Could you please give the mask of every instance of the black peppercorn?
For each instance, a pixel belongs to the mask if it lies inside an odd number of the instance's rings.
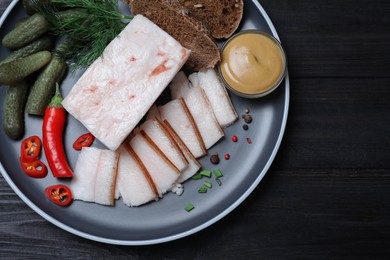
[[[242,126],[243,130],[247,131],[249,128],[250,127],[246,124],[245,124]]]
[[[252,116],[250,115],[242,115],[243,120],[244,118],[245,123],[249,124],[250,123],[252,122]]]
[[[210,156],[210,162],[213,164],[218,164],[220,160],[218,154],[214,154]]]

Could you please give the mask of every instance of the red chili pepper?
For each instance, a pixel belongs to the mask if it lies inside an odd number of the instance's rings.
[[[46,196],[53,202],[61,206],[67,206],[71,203],[73,199],[71,190],[65,185],[61,184],[57,184],[59,185],[54,185],[46,188],[45,191]]]
[[[80,150],[84,147],[89,147],[94,142],[95,138],[91,133],[87,133],[82,135],[74,142],[73,147],[76,150]]]
[[[56,92],[54,96],[51,100],[45,111],[43,123],[42,132],[43,145],[47,161],[54,177],[58,178],[61,177],[72,177],[73,173],[67,161],[63,144],[63,131],[65,126],[66,116],[65,111],[61,104],[63,99],[60,93],[58,83],[56,87]]]
[[[32,162],[28,162],[22,161],[22,157],[20,160],[20,162],[21,166],[24,172],[29,176],[35,178],[43,178],[47,176],[48,171],[46,166],[42,161],[38,160]]]
[[[21,144],[21,160],[24,162],[32,162],[38,160],[40,154],[42,143],[39,137],[37,136],[32,136],[23,140]]]

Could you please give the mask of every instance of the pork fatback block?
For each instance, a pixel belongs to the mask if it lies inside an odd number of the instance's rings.
[[[125,28],[105,49],[102,56],[95,61],[85,72],[76,83],[62,103],[65,109],[78,120],[98,139],[111,150],[116,150],[141,119],[188,59],[190,51],[184,48],[172,37],[148,19],[141,15],[137,15]]]

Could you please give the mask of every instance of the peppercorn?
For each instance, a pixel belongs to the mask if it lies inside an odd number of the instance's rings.
[[[235,142],[239,141],[238,140],[238,137],[235,135],[232,136],[232,141]]]
[[[210,162],[213,164],[218,164],[220,160],[218,154],[214,154],[210,156]]]
[[[250,127],[246,124],[245,124],[242,126],[243,130],[247,131],[249,128]]]
[[[250,111],[249,108],[247,108],[244,110],[245,114],[249,114]]]
[[[225,154],[224,156],[225,160],[229,160],[230,158],[230,154]]]
[[[250,115],[242,115],[243,120],[244,118],[245,123],[250,124],[252,121],[252,116]]]

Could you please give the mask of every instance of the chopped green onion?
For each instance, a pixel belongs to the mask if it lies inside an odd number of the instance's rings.
[[[191,204],[187,204],[187,205],[184,209],[188,212],[189,212],[195,208],[193,204],[189,203]]]
[[[222,177],[223,175],[220,169],[216,169],[218,170],[214,170],[214,175],[218,178]]]
[[[198,192],[201,193],[206,193],[207,192],[207,188],[203,187],[202,187],[198,189]]]
[[[220,178],[217,178],[215,179],[218,185],[221,186],[222,184],[222,180],[221,182]]]
[[[204,181],[204,186],[210,189],[212,188],[212,184],[210,182],[206,181]]]
[[[196,173],[196,174],[192,176],[192,179],[197,180],[201,179],[203,177],[200,173]]]
[[[205,176],[210,178],[212,174],[211,171],[203,170],[200,172],[200,175]]]

